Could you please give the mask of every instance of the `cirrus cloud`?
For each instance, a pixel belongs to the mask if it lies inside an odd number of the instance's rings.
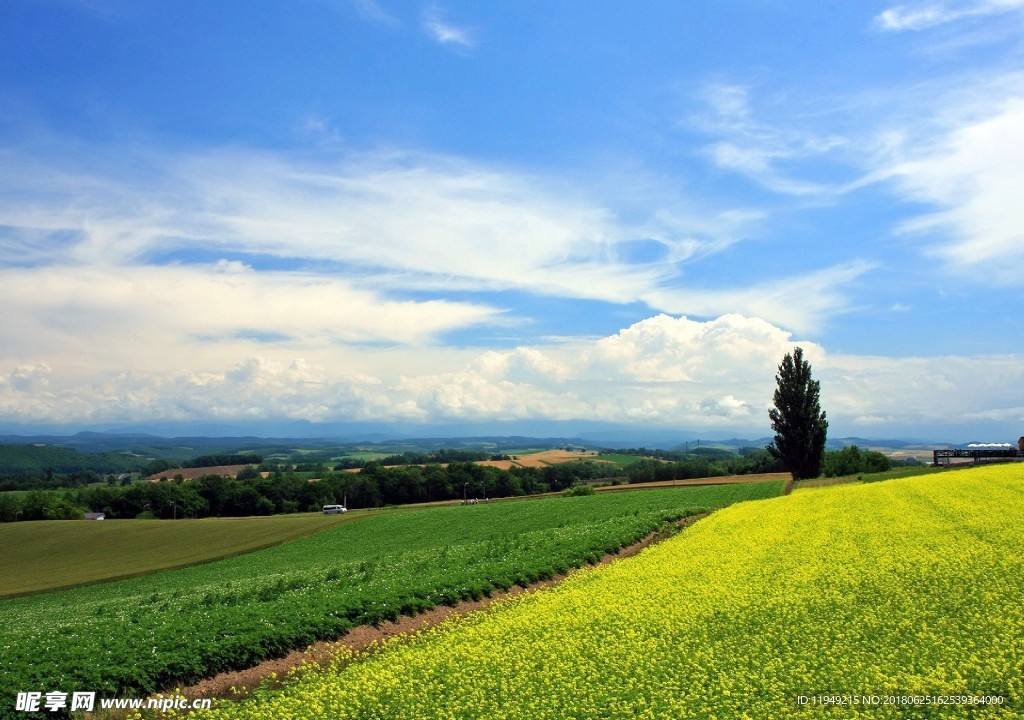
[[[1018,10],[1024,9],[1024,3],[1020,0],[961,0],[957,2],[934,2],[911,5],[899,5],[885,10],[875,17],[875,26],[885,31],[918,31],[966,19],[996,15]]]
[[[899,148],[906,155],[884,171],[906,198],[930,205],[936,209],[901,223],[902,232],[928,238],[932,254],[948,262],[952,268],[972,269],[984,264],[987,278],[1015,284],[1022,278],[1014,266],[998,261],[1021,243],[1024,224],[1024,207],[1019,201],[1020,188],[1024,185],[1024,146],[1019,142],[1024,129],[1024,97],[1017,95],[993,103],[981,117],[961,120],[936,141],[916,150]]]

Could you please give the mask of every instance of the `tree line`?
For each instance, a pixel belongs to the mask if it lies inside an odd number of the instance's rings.
[[[345,503],[352,509],[459,499],[476,500],[556,492],[585,481],[625,481],[616,467],[605,463],[569,463],[539,468],[512,467],[509,471],[467,462],[387,467],[372,461],[358,472],[329,472],[313,483],[289,469],[275,469],[265,477],[253,466],[234,478],[211,474],[187,481],[148,482],[69,489],[59,492],[38,489],[25,493],[0,493],[0,521],[79,518],[83,512],[104,512],[108,518],[196,518],[216,516],[245,516],[317,511],[325,504]]]
[[[624,468],[606,462],[573,462],[541,467],[512,467],[509,471],[464,461],[439,464],[386,466],[379,462],[369,462],[358,472],[327,472],[312,482],[290,467],[263,464],[272,468],[265,476],[252,464],[234,478],[208,474],[191,481],[175,480],[68,488],[58,492],[38,488],[24,493],[0,493],[0,521],[80,518],[84,512],[102,512],[109,518],[158,518],[162,519],[245,516],[317,511],[325,504],[346,503],[351,509],[451,500],[478,500],[556,492],[587,483],[640,483],[779,471],[778,461],[765,450],[747,449],[739,454],[692,455],[676,461],[642,458]],[[823,454],[825,475],[847,475],[885,470],[891,466],[885,455],[852,447]]]

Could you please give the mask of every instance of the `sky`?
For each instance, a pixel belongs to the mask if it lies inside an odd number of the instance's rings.
[[[4,0],[0,13],[0,428],[205,427],[330,427],[343,423],[406,428],[621,427],[764,436],[780,359],[799,345],[812,366],[833,436],[1015,442],[1024,427],[1024,0],[825,1],[813,0],[425,2],[421,0]]]

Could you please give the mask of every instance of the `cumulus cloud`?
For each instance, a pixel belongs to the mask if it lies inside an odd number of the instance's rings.
[[[0,411],[5,419],[27,422],[117,422],[159,419],[189,421],[202,419],[243,420],[262,420],[268,418],[300,418],[315,422],[365,412],[373,406],[379,380],[364,376],[336,372],[329,378],[324,368],[313,366],[301,359],[286,363],[263,357],[251,357],[219,371],[178,370],[161,373],[132,372],[75,374],[61,372],[52,391],[19,397],[0,391]]]
[[[852,421],[868,429],[886,433],[899,432],[910,426],[951,425],[966,421],[1017,421],[1016,409],[1024,406],[1024,358],[1016,355],[916,357],[895,358],[871,356],[831,355],[816,367],[821,377],[823,405],[834,411],[835,416]]]
[[[775,368],[783,354],[794,347],[790,334],[760,319],[731,315],[705,322],[660,315],[637,323],[611,336],[593,340],[578,339],[555,345],[486,352],[460,371],[402,379],[401,393],[413,398],[425,417],[513,420],[535,418],[566,420],[583,418],[613,422],[688,423],[714,426],[738,422],[759,424],[754,415],[770,398]],[[807,342],[809,356],[821,356],[821,350]]]
[[[0,175],[0,303],[9,311],[0,330],[0,417],[13,421],[93,422],[156,419],[289,417],[319,420],[590,418],[677,422],[755,415],[758,391],[742,389],[749,375],[721,358],[744,355],[737,347],[768,347],[752,367],[769,370],[787,335],[770,322],[798,330],[814,326],[843,303],[836,288],[857,274],[831,270],[823,280],[788,278],[784,283],[802,289],[799,303],[770,284],[732,291],[679,290],[684,265],[727,248],[751,216],[738,211],[690,217],[677,206],[628,212],[566,183],[452,158],[403,153],[339,156],[324,162],[235,150],[173,158],[150,153],[125,159],[82,150],[84,165],[55,159],[43,164],[46,153],[8,153]],[[444,346],[444,338],[455,330],[523,322],[479,293],[470,300],[447,299],[457,292],[494,293],[506,290],[617,303],[644,302],[655,308],[714,317],[737,308],[766,320],[723,319],[706,325],[661,316],[600,341],[582,340],[489,352]],[[722,354],[714,365],[701,364],[709,352]],[[685,392],[662,392],[664,385],[690,388]]]
[[[731,384],[751,375],[763,374],[766,367],[771,367],[791,345],[790,335],[765,321],[736,314],[729,314],[707,322],[661,315],[637,323],[612,336],[601,339],[583,356],[588,371],[603,379],[616,379],[645,382],[705,382],[714,378]]]
[[[472,354],[436,350],[417,367],[420,350],[402,347],[377,349],[375,359],[360,366],[350,354],[315,351],[305,358],[294,346],[266,348],[268,352],[225,363],[217,353],[199,355],[199,367],[175,368],[172,362],[163,367],[122,371],[90,366],[0,365],[0,420],[26,422],[117,422],[208,419],[231,420],[298,419],[316,422],[360,421],[469,422],[524,420],[580,420],[766,433],[778,362],[799,344],[822,384],[822,402],[834,431],[899,434],[909,427],[946,426],[964,419],[1006,424],[1020,421],[1024,398],[1024,358],[1013,356],[898,358],[833,354],[761,319],[732,314],[706,321],[663,315],[653,316],[606,337]]]
[[[714,316],[731,311],[766,319],[796,332],[807,333],[819,329],[827,319],[844,311],[849,305],[843,289],[873,268],[874,264],[863,261],[855,261],[799,275],[768,280],[749,287],[704,289],[688,288],[657,289],[645,293],[643,297],[651,306],[675,313],[691,313],[704,316]]]
[[[762,424],[758,414],[770,399],[775,369],[782,354],[794,347],[791,335],[758,319],[733,314],[702,322],[659,314],[610,336],[591,341],[577,340],[550,346],[487,352],[463,371],[407,380],[403,387],[429,417],[458,418],[458,412],[469,412],[473,418],[508,419],[546,418],[563,420],[583,418],[613,422],[634,422],[709,426]],[[810,343],[806,343],[810,355],[819,356],[822,352]]]
[[[424,418],[509,420],[537,418],[563,420],[584,418],[593,420],[710,426],[760,425],[771,397],[775,369],[783,354],[795,347],[790,334],[759,319],[732,315],[705,322],[659,314],[610,336],[594,340],[574,340],[555,345],[486,352],[466,367],[453,372],[403,378],[398,395],[412,398]],[[812,343],[803,343],[812,358],[823,357],[823,351]]]
[[[317,421],[360,420],[457,421],[583,418],[597,420],[719,424],[752,419],[769,398],[774,368],[782,354],[793,346],[789,334],[763,321],[734,315],[706,322],[660,315],[633,325],[610,337],[501,351],[487,351],[465,361],[456,356],[441,364],[413,373],[415,350],[398,347],[377,352],[405,356],[390,370],[383,364],[358,370],[346,366],[343,355],[320,354],[317,361],[297,356],[295,346],[268,348],[268,352],[218,367],[218,353],[199,353],[199,368],[176,368],[172,358],[167,364],[114,372],[97,362],[57,368],[14,366],[0,384],[0,415],[9,420],[76,421],[218,418],[223,419],[290,418]],[[104,348],[109,339],[100,336],[98,344]],[[821,352],[808,344],[811,357]],[[139,335],[128,334],[137,344]]]
[[[52,370],[47,363],[43,362],[36,365],[19,365],[3,380],[12,389],[19,392],[43,392],[48,386]]]

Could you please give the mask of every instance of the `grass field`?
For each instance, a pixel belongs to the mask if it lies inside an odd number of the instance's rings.
[[[859,718],[902,720],[909,718],[1024,718],[1024,503],[1024,467],[1017,465],[973,469],[872,484],[836,486],[721,510],[681,534],[630,559],[576,574],[555,588],[514,599],[358,659],[343,657],[333,671],[309,674],[280,691],[260,691],[253,699],[196,716],[221,720],[356,718],[650,719]]]
[[[610,453],[603,453],[596,458],[600,460],[611,463],[617,466],[625,468],[644,459],[643,457],[636,455],[629,455]]]
[[[655,490],[574,498],[555,497],[511,502],[374,513],[358,522],[343,522],[314,535],[268,549],[212,563],[120,581],[0,601],[0,718],[10,717],[14,693],[35,688],[71,692],[81,690],[129,696],[191,682],[224,669],[241,668],[320,639],[333,639],[355,625],[373,623],[468,598],[545,578],[588,563],[637,540],[668,521],[745,500],[779,495],[781,481],[755,484]]]
[[[215,560],[294,540],[358,517],[358,512],[344,516],[328,516],[307,514],[252,518],[217,518],[173,521],[155,520],[53,521],[0,524],[0,575],[3,579],[0,598],[40,591],[123,578]]]
[[[915,466],[899,467],[884,472],[865,474],[861,476],[863,482],[876,482],[880,481],[940,473],[948,471],[951,468],[919,465]],[[971,469],[969,468],[960,468],[963,469]]]

